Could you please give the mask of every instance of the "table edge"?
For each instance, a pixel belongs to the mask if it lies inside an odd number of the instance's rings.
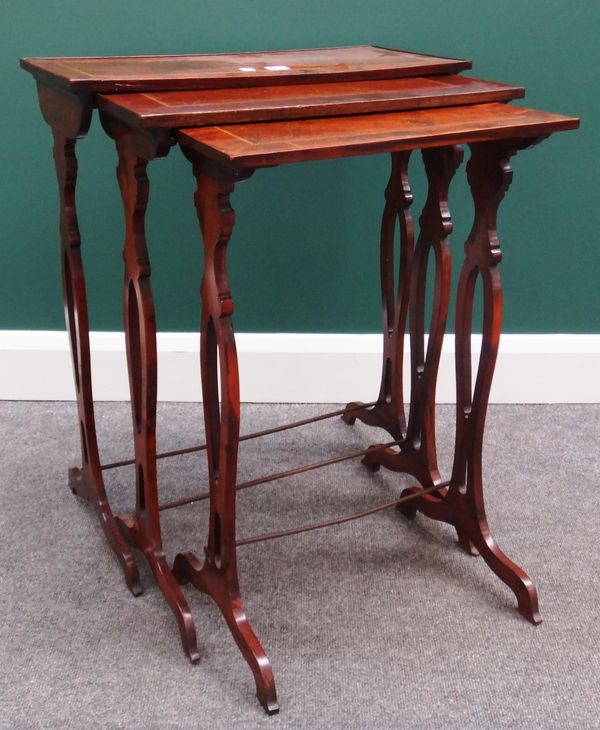
[[[99,110],[103,111],[133,127],[142,129],[195,127],[239,123],[247,123],[265,121],[277,121],[323,117],[356,115],[364,113],[383,113],[397,111],[408,111],[412,109],[441,108],[471,104],[498,102],[506,102],[525,97],[525,87],[495,82],[486,82],[499,87],[482,90],[466,90],[434,99],[427,103],[427,97],[414,99],[419,103],[416,107],[400,106],[398,100],[379,99],[370,103],[371,107],[377,105],[378,109],[368,108],[369,104],[362,101],[340,101],[329,104],[315,102],[300,106],[292,104],[287,107],[283,105],[276,107],[281,111],[289,108],[289,113],[268,117],[264,117],[269,108],[228,111],[190,112],[177,112],[163,113],[159,111],[141,114],[119,104],[119,97],[135,96],[137,94],[97,94],[96,103]],[[473,77],[466,77],[480,83],[486,80]],[[227,116],[237,115],[236,120],[228,120]],[[142,95],[146,92],[138,92]]]
[[[430,75],[458,72],[472,68],[472,60],[442,56],[370,44],[257,51],[234,51],[205,54],[168,54],[125,56],[111,56],[35,57],[25,56],[20,59],[20,67],[34,76],[37,80],[55,88],[79,94],[112,93],[123,93],[137,91],[201,90],[205,88],[247,87],[265,85],[279,85],[284,82],[292,84],[301,83],[310,77],[314,83],[355,78],[400,78],[410,74],[413,69],[405,69],[406,73],[399,73],[400,69],[376,70],[368,71],[358,69],[351,71],[316,74],[312,76],[300,74],[284,76],[275,72],[271,75],[264,74],[257,78],[245,77],[241,85],[239,76],[228,79],[216,77],[199,81],[188,78],[170,79],[168,86],[159,76],[134,82],[129,81],[99,80],[79,78],[69,79],[35,65],[35,61],[61,61],[114,59],[185,58],[192,56],[224,56],[254,54],[273,54],[358,48],[374,48],[402,53],[406,53],[426,59],[440,59],[440,64],[433,69],[426,69]]]
[[[211,146],[198,141],[188,135],[185,128],[177,131],[175,136],[180,145],[190,148],[227,167],[244,170],[301,162],[401,151],[433,147],[440,147],[456,144],[468,144],[506,139],[545,136],[561,131],[576,130],[580,125],[580,118],[558,115],[553,120],[528,124],[517,121],[499,131],[497,127],[489,127],[467,134],[464,131],[446,134],[443,138],[428,141],[426,134],[416,137],[409,142],[394,141],[393,139],[364,142],[359,145],[341,145],[318,149],[255,154],[241,154],[231,157]]]

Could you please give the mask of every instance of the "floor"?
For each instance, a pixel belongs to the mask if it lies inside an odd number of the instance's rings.
[[[173,617],[138,555],[145,593],[132,598],[91,509],[67,490],[66,471],[79,460],[75,404],[6,402],[0,404],[0,537],[4,560],[0,588],[0,728],[144,728],[461,728],[600,728],[600,406],[491,406],[484,459],[488,516],[493,534],[510,557],[527,571],[539,589],[543,623],[535,628],[518,615],[512,593],[488,570],[482,559],[469,557],[458,548],[453,530],[420,516],[409,522],[394,510],[332,528],[240,548],[239,569],[247,613],[273,664],[281,713],[268,719],[255,699],[252,678],[215,606],[205,596],[186,588],[196,622],[202,659],[192,667],[184,657]],[[354,460],[240,493],[239,536],[351,512],[395,496],[411,481],[390,471],[371,474]],[[243,480],[364,447],[385,437],[361,424],[350,427],[335,419],[242,444],[239,471]],[[169,559],[183,549],[202,554],[207,518],[206,503],[164,512],[164,542]],[[202,441],[201,412],[192,404],[160,404],[158,428],[160,449],[176,448]],[[166,499],[191,494],[205,485],[205,457],[196,454],[160,462],[160,490]],[[126,403],[98,404],[99,435],[104,462],[129,456],[130,417]],[[329,409],[325,405],[249,405],[242,407],[243,431],[252,431]],[[131,467],[107,472],[107,487],[117,511],[132,505]],[[454,422],[453,407],[440,407],[437,417],[440,460],[444,473],[450,469]]]

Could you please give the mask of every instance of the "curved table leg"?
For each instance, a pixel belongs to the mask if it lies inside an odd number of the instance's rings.
[[[402,367],[404,351],[404,341],[408,312],[410,274],[414,245],[414,238],[411,208],[413,198],[408,177],[408,165],[411,151],[391,153],[391,173],[385,192],[385,203],[381,226],[380,241],[380,272],[382,303],[383,335],[383,361],[380,391],[376,405],[370,408],[364,407],[343,415],[341,419],[351,426],[358,419],[368,425],[384,428],[395,440],[402,440],[406,430],[404,407]],[[400,230],[398,270],[398,288],[395,292],[394,269],[394,249],[397,222]],[[354,409],[363,404],[351,401],[346,407]]]
[[[189,582],[212,597],[220,609],[241,652],[252,670],[256,686],[257,697],[269,715],[279,711],[272,669],[264,650],[246,618],[238,580],[236,549],[236,488],[240,411],[239,377],[236,347],[232,323],[233,303],[227,279],[226,251],[234,223],[234,214],[229,201],[236,180],[231,172],[211,166],[190,150],[183,150],[192,162],[198,186],[195,199],[204,242],[204,273],[201,286],[202,304],[201,369],[210,489],[210,506],[209,529],[205,560],[201,564],[192,553],[178,554],[172,570],[181,583]],[[220,400],[218,372],[220,376]]]
[[[428,196],[419,220],[420,232],[413,255],[407,257],[409,271],[405,274],[409,282],[408,305],[410,320],[411,362],[411,394],[408,424],[405,437],[400,446],[400,450],[387,449],[370,452],[363,461],[370,469],[377,469],[381,466],[400,472],[411,474],[426,488],[442,482],[437,465],[435,431],[435,395],[438,370],[448,310],[451,282],[450,247],[449,240],[452,224],[447,202],[450,183],[462,160],[463,154],[461,147],[449,147],[426,149],[422,153],[428,181]],[[427,268],[430,252],[435,256],[434,296],[427,349],[425,352],[425,301]],[[395,326],[397,343],[403,340],[406,304],[406,295],[402,294],[402,306],[397,305],[397,314],[404,313]],[[400,356],[394,363],[393,378],[395,383],[400,383],[402,376],[402,360]],[[400,289],[400,293],[406,289],[406,279]],[[397,391],[401,394],[401,385],[395,385]],[[396,351],[401,354],[401,348],[397,344]]]
[[[474,224],[465,246],[465,259],[458,285],[456,307],[456,355],[457,413],[455,455],[450,485],[438,495],[425,495],[412,502],[409,515],[418,510],[432,518],[452,524],[457,531],[460,544],[470,553],[481,555],[495,574],[512,589],[517,599],[519,612],[534,624],[540,622],[537,593],[528,575],[503,553],[490,534],[484,507],[482,469],[482,449],[486,413],[500,338],[502,309],[502,291],[498,266],[501,254],[496,228],[497,209],[512,180],[512,172],[509,161],[514,153],[540,140],[525,140],[471,144],[472,155],[466,168],[475,206]],[[474,390],[471,375],[471,346],[472,314],[475,284],[479,275],[483,290],[483,339]],[[419,488],[410,488],[406,493],[419,493]]]
[[[192,662],[199,661],[195,629],[190,610],[182,590],[172,574],[163,551],[159,514],[156,454],[157,360],[155,315],[150,280],[151,270],[145,238],[144,222],[149,186],[146,170],[149,161],[168,152],[171,143],[167,136],[152,137],[136,133],[103,115],[102,122],[107,132],[115,139],[119,158],[117,172],[125,216],[125,234],[124,257],[125,264],[124,299],[126,346],[131,398],[136,477],[136,507],[134,516],[121,516],[117,518],[123,531],[144,554],[160,588],[176,618],[184,650]]]
[[[60,199],[61,262],[65,316],[72,357],[79,422],[81,446],[81,467],[69,468],[68,481],[71,490],[91,503],[98,514],[101,526],[122,567],[127,585],[135,596],[142,593],[138,570],[131,550],[118,529],[106,494],[99,457],[94,410],[90,358],[89,327],[85,278],[81,250],[81,240],[76,211],[75,194],[77,175],[76,140],[88,131],[93,106],[90,99],[56,91],[40,84],[38,88],[40,105],[44,117],[52,129],[54,138],[54,156]]]

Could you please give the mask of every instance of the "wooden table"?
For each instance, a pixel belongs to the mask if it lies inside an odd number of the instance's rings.
[[[37,77],[42,112],[54,131],[56,165],[61,196],[61,237],[66,319],[71,340],[81,432],[82,466],[69,471],[71,489],[94,504],[133,594],[142,592],[130,544],[142,550],[177,620],[184,648],[192,662],[199,660],[194,623],[180,584],[190,583],[214,597],[254,675],[258,697],[268,714],[279,710],[271,666],[244,613],[237,572],[237,546],[347,521],[395,507],[409,518],[419,512],[453,525],[464,550],[479,555],[515,593],[519,612],[535,624],[540,621],[536,590],[528,576],[501,551],[489,533],[483,501],[482,446],[486,413],[501,328],[502,296],[498,266],[501,256],[496,229],[497,209],[511,181],[510,157],[554,132],[578,127],[578,120],[507,104],[524,94],[523,88],[455,75],[471,63],[367,46],[260,54],[102,59],[26,59],[21,63]],[[235,220],[229,199],[237,183],[250,177],[256,169],[286,163],[390,152],[391,172],[386,190],[380,244],[384,344],[381,386],[376,402],[353,402],[337,412],[240,437],[239,379],[226,255]],[[201,365],[206,444],[163,454],[156,454],[156,333],[144,223],[148,192],[147,163],[166,154],[176,142],[191,162],[198,187],[195,198],[204,244],[204,272],[202,280]],[[86,295],[74,196],[76,179],[75,139],[87,131],[93,106],[99,107],[104,128],[115,141],[119,157],[118,176],[126,218],[124,306],[135,460],[102,465],[99,458],[93,408]],[[391,501],[334,520],[238,539],[235,524],[237,491],[351,458],[360,458],[372,471],[383,467],[412,475],[417,483]],[[335,416],[352,425],[356,419],[388,431],[390,441],[356,452],[245,482],[237,481],[238,442]],[[443,479],[436,464],[435,387],[450,298],[450,214],[447,201],[449,185],[463,158],[462,144],[472,149],[466,172],[476,211],[456,292],[455,330],[457,411],[454,463],[450,477]],[[177,555],[171,569],[163,552],[159,512],[203,499],[210,499],[209,533],[203,562],[190,552]],[[158,502],[156,459],[204,449],[208,454],[209,490],[172,502]],[[126,464],[136,464],[136,506],[134,514],[113,516],[104,488],[102,470]],[[429,187],[415,242],[407,161],[414,150],[421,148]],[[470,337],[475,283],[480,277],[483,290],[483,344],[473,388]],[[402,367],[406,326],[410,329],[411,394],[408,415],[404,410]],[[429,255],[435,258],[433,306],[426,345],[425,288]],[[394,261],[394,231],[400,225],[400,261]],[[394,282],[394,266],[399,266],[398,286]]]

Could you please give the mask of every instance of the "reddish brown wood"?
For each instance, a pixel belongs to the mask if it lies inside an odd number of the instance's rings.
[[[485,141],[492,141],[499,138],[539,136],[562,130],[575,129],[579,123],[578,119],[525,108],[510,104],[491,103],[478,105],[386,113],[275,122],[192,128],[179,131],[178,137],[181,143],[220,163],[238,168],[253,168],[295,162]]]
[[[102,117],[103,124],[108,134],[115,139],[119,158],[117,173],[125,214],[124,277],[124,323],[132,410],[133,438],[136,466],[136,506],[134,515],[118,516],[118,521],[123,531],[135,546],[143,552],[158,584],[177,620],[184,649],[192,663],[199,660],[195,629],[189,607],[181,589],[171,572],[163,550],[159,514],[156,459],[157,360],[155,315],[150,280],[151,270],[146,243],[144,222],[149,186],[146,170],[149,160],[167,154],[171,144],[168,135],[151,136],[132,133],[125,127],[112,120]]]
[[[533,621],[538,620],[535,590],[526,576],[497,549],[483,521],[466,518],[463,506],[445,500],[447,495],[463,490],[444,489],[436,465],[434,407],[436,378],[448,304],[450,278],[448,238],[451,226],[447,205],[448,185],[462,157],[457,149],[440,143],[451,139],[472,143],[474,149],[493,150],[505,143],[493,141],[507,137],[512,145],[520,145],[512,137],[525,138],[533,130],[547,132],[576,127],[576,119],[496,104],[475,106],[319,120],[192,129],[179,132],[179,138],[186,152],[204,150],[210,159],[223,159],[233,174],[250,159],[261,164],[266,160],[293,161],[318,154],[322,157],[337,156],[342,150],[349,154],[360,154],[382,146],[401,151],[409,142],[423,146],[430,191],[421,220],[421,234],[411,274],[410,296],[412,353],[412,390],[409,424],[399,457],[395,452],[370,453],[365,460],[374,469],[381,464],[415,475],[426,489],[437,485],[437,496],[427,493],[414,505],[401,507],[406,514],[413,514],[417,508],[455,525],[461,542],[466,547],[480,550],[491,567],[516,592],[520,611]],[[477,162],[477,155],[469,167],[469,178],[475,201],[475,244],[467,250],[480,251],[482,226],[490,223],[500,199],[495,202],[494,168]],[[429,249],[436,254],[436,281],[431,332],[427,355],[424,351],[424,289]],[[480,430],[470,431],[470,463],[480,463],[483,419]],[[403,192],[399,208],[408,209],[405,156],[396,175],[396,183]],[[384,264],[382,274],[385,307],[393,297],[389,273]],[[484,337],[484,353],[480,367],[482,382],[488,377],[491,385],[491,367]],[[390,259],[387,233],[383,235],[382,260]],[[371,413],[363,412],[364,419],[377,423],[377,405]],[[474,487],[465,491],[483,497],[476,478]],[[254,154],[240,153],[240,145],[254,147]],[[478,398],[487,404],[488,393],[483,389]],[[402,422],[398,417],[393,428],[402,432]],[[385,366],[383,394],[392,393],[386,384]],[[468,328],[458,335],[458,340],[471,334]],[[458,431],[457,448],[460,454],[461,437]],[[457,331],[465,324],[458,317]],[[486,227],[486,246],[491,234]],[[383,327],[390,326],[387,313]],[[484,183],[489,175],[492,181],[487,187]],[[461,311],[461,288],[457,312]],[[484,327],[490,326],[486,313]],[[417,494],[413,488],[404,495]],[[490,144],[478,143],[482,138]],[[216,377],[212,390],[216,393]]]
[[[271,666],[245,615],[237,576],[235,499],[237,490],[264,482],[269,477],[238,484],[236,472],[239,437],[239,378],[232,322],[233,304],[227,281],[226,250],[233,226],[233,212],[228,201],[236,180],[249,176],[253,169],[236,166],[236,161],[228,157],[226,166],[215,163],[215,156],[203,156],[193,141],[202,128],[179,133],[182,146],[192,162],[198,185],[196,203],[204,240],[205,268],[201,291],[203,304],[201,342],[201,364],[210,489],[210,509],[208,543],[203,564],[190,552],[177,555],[173,569],[178,580],[191,583],[212,596],[222,612],[241,651],[253,671],[259,700],[268,712],[278,711]],[[496,137],[514,133],[515,119],[507,123],[503,105],[484,105],[477,107],[459,107],[460,119],[448,122],[449,109],[427,110],[436,114],[416,120],[417,111],[403,114],[403,122],[414,131],[409,134],[422,136],[429,127],[424,156],[430,189],[421,220],[421,232],[412,267],[404,267],[410,277],[409,302],[402,292],[397,303],[391,306],[389,316],[394,322],[406,319],[402,309],[410,306],[412,343],[412,394],[409,421],[400,456],[390,451],[387,459],[375,453],[377,446],[366,455],[369,466],[384,465],[416,475],[423,486],[403,492],[400,509],[414,513],[417,508],[454,523],[463,545],[480,547],[482,524],[478,522],[478,534],[460,509],[444,499],[453,492],[442,483],[436,464],[434,415],[435,385],[448,304],[450,277],[448,239],[451,225],[447,204],[449,183],[462,158],[459,149],[438,143],[448,135],[461,135],[467,142],[488,135],[493,128]],[[409,225],[410,194],[406,178],[407,155],[401,149],[395,158],[397,169],[391,180],[399,187],[391,197],[390,216],[402,209],[405,228]],[[424,352],[424,290],[428,256],[431,249],[436,257],[436,283],[428,353]],[[576,120],[523,109],[517,113],[524,129],[558,129],[576,125]],[[502,554],[488,545],[480,551],[498,575],[514,587],[517,568]],[[340,122],[339,140],[345,145],[353,138],[353,154],[371,150],[371,144],[356,142],[356,118],[343,118]],[[388,268],[382,263],[382,279],[386,308],[394,293]],[[252,125],[253,145],[271,145],[270,129],[263,141],[263,124]],[[476,200],[476,230],[480,226],[478,210],[492,199],[484,189]],[[393,346],[395,387],[398,391],[398,328]],[[385,232],[382,241],[383,260],[389,253],[389,232]],[[392,387],[386,380],[385,367],[382,391],[391,400]],[[395,129],[402,145],[407,144],[405,129]],[[294,133],[295,156],[305,152]],[[522,596],[516,587],[521,612],[526,613]],[[241,125],[225,130],[233,138]],[[395,426],[404,431],[395,411],[388,411],[396,416]],[[200,495],[167,506],[199,499]],[[311,146],[314,142],[315,129],[310,131]],[[437,505],[444,503],[444,509],[436,513]],[[435,115],[442,118],[440,131]],[[314,120],[306,120],[307,125],[314,126]],[[282,478],[283,472],[269,478]],[[266,126],[279,127],[277,122]]]
[[[342,415],[352,411],[352,408],[344,408],[335,411],[304,419],[260,431],[242,435],[238,438],[240,442],[278,433],[282,431],[299,427]],[[207,448],[206,444],[202,444],[197,446],[187,447],[156,454],[156,460],[170,457],[203,451]],[[106,470],[135,464],[135,459],[130,460],[124,460],[101,465],[102,470]],[[373,406],[376,402],[369,403],[354,407],[356,409]]]
[[[342,419],[351,426],[357,418],[366,424],[383,428],[398,441],[404,440],[406,427],[402,370],[404,351],[404,338],[408,313],[410,275],[414,246],[414,235],[411,208],[413,199],[408,177],[408,165],[411,152],[407,151],[391,154],[392,167],[385,193],[385,202],[380,235],[380,273],[382,300],[383,334],[383,361],[381,385],[377,403],[371,408],[364,404],[361,410],[356,410],[360,403],[349,403],[347,408],[350,412],[343,415]],[[397,223],[399,230],[398,287],[396,292],[394,275],[395,261],[394,249]]]
[[[364,462],[371,470],[383,465],[390,469],[413,475],[426,487],[442,482],[437,465],[435,430],[435,390],[448,309],[451,284],[451,257],[449,239],[452,225],[448,204],[449,185],[464,156],[460,147],[442,147],[423,150],[423,156],[428,182],[428,196],[420,220],[420,232],[409,273],[410,280],[409,305],[410,317],[411,395],[408,428],[399,453],[394,450],[373,451],[365,456]],[[425,301],[427,268],[430,252],[435,256],[435,275],[432,311],[427,348],[425,353]],[[398,359],[391,377],[398,381],[402,380],[402,360]],[[404,337],[404,327],[396,335]]]
[[[264,86],[315,81],[356,80],[405,77],[425,74],[453,73],[472,67],[469,60],[438,57],[399,50],[366,45],[356,46],[278,51],[189,55],[93,57],[83,58],[21,58],[21,66],[47,85],[78,92],[123,92],[161,90]]]
[[[230,172],[211,167],[200,157],[188,152],[197,182],[196,205],[204,243],[204,271],[201,287],[202,309],[201,340],[201,371],[210,491],[210,508],[208,541],[202,565],[192,553],[178,554],[172,568],[180,583],[190,582],[197,588],[209,594],[218,605],[242,654],[248,663],[254,676],[258,698],[268,715],[279,711],[271,665],[245,614],[238,581],[236,547],[236,493],[240,408],[238,363],[232,322],[233,304],[227,277],[226,253],[234,222],[234,213],[230,203],[230,196],[234,189],[235,179]]]
[[[152,128],[166,126],[173,127],[194,126],[313,117],[334,116],[502,101],[507,101],[524,96],[524,88],[456,75],[438,75],[391,79],[302,84],[245,88],[233,88],[193,91],[100,95],[96,98],[98,107],[131,125]]]
[[[485,420],[501,329],[502,293],[498,266],[501,256],[496,227],[497,209],[512,180],[510,157],[518,151],[535,143],[538,139],[518,139],[471,145],[472,154],[466,169],[475,207],[474,223],[465,247],[465,259],[457,289],[455,338],[456,344],[457,415],[455,457],[450,486],[436,495],[422,495],[420,501],[399,508],[409,517],[419,510],[428,516],[455,525],[461,545],[472,554],[479,552],[490,567],[516,594],[519,612],[534,624],[540,622],[537,593],[529,577],[500,550],[490,533],[484,509],[482,473],[482,451]],[[475,284],[479,275],[483,289],[483,340],[474,391],[471,391],[471,325]],[[402,494],[419,494],[419,488],[411,488]]]
[[[86,499],[94,506],[105,534],[123,569],[126,582],[133,595],[142,593],[137,566],[131,551],[118,530],[106,493],[101,470],[95,423],[91,375],[88,313],[84,270],[81,252],[81,239],[77,217],[75,195],[77,176],[76,139],[85,135],[89,127],[92,108],[88,100],[39,86],[39,100],[43,116],[52,129],[54,137],[54,155],[60,199],[61,260],[65,316],[70,342],[74,374],[81,444],[81,467],[69,469],[69,485],[73,492]]]
[[[438,491],[441,487],[445,487],[449,483],[441,483],[425,489],[419,489],[416,493],[410,492],[399,498],[372,506],[343,516],[295,527],[243,538],[237,540],[236,545],[242,546],[312,531],[342,524],[395,508],[426,495]]]
[[[265,476],[242,482],[236,483],[236,491],[240,491],[263,484],[279,480],[353,459],[363,457],[370,452],[387,449],[397,445],[396,441],[384,444],[367,448],[333,457],[319,462],[301,466],[288,470],[271,474]],[[192,496],[161,504],[159,508],[161,511],[170,509],[204,500],[210,498],[212,492],[208,491],[197,494]]]
[[[278,710],[272,669],[245,615],[238,583],[236,545],[300,532],[361,517],[395,506],[410,517],[418,511],[455,526],[462,547],[480,555],[517,596],[519,611],[535,624],[539,619],[536,591],[527,575],[501,552],[490,534],[484,509],[481,462],[485,418],[500,331],[501,303],[496,213],[510,180],[510,156],[550,132],[577,127],[579,120],[498,103],[423,109],[424,105],[478,100],[475,94],[512,94],[504,88],[484,89],[457,76],[452,92],[443,77],[391,83],[384,79],[461,70],[469,63],[369,47],[253,55],[257,70],[244,71],[249,55],[99,59],[25,59],[22,64],[39,80],[41,108],[55,135],[55,154],[61,197],[61,225],[67,321],[73,350],[82,438],[82,469],[73,472],[73,486],[97,506],[107,535],[123,565],[131,590],[139,590],[136,565],[116,526],[143,551],[177,619],[185,649],[192,660],[198,659],[195,631],[187,603],[176,581],[189,582],[215,599],[253,673],[259,699],[269,714]],[[330,521],[236,540],[236,491],[341,460],[349,455],[259,479],[237,483],[237,453],[239,441],[239,378],[232,320],[233,304],[227,281],[226,251],[235,218],[229,202],[236,181],[249,176],[258,166],[391,151],[394,165],[387,192],[381,239],[381,272],[384,312],[384,362],[380,397],[372,408],[358,403],[357,418],[388,430],[401,447],[399,453],[386,445],[369,447],[365,462],[374,469],[381,465],[414,474],[422,486],[405,490],[399,499]],[[192,160],[198,185],[196,203],[204,240],[205,267],[202,285],[201,365],[209,471],[210,518],[206,558],[202,564],[191,552],[178,554],[171,573],[162,550],[156,477],[156,335],[144,225],[148,191],[147,162],[168,152],[173,124],[204,122],[217,112],[227,120],[266,115],[271,121],[187,129],[176,134],[187,156]],[[132,404],[137,490],[136,513],[114,519],[106,500],[97,450],[91,391],[87,311],[74,198],[76,171],[74,140],[86,131],[96,92],[234,86],[279,85],[278,94],[269,89],[170,95],[105,100],[104,126],[118,144],[120,184],[126,219],[125,323]],[[457,420],[455,458],[450,483],[441,482],[435,454],[435,384],[449,297],[448,186],[460,159],[458,143],[471,144],[468,176],[475,204],[475,218],[458,287],[456,317]],[[414,252],[407,167],[410,150],[423,147],[430,192],[421,218],[421,232]],[[482,277],[484,310],[483,345],[473,393],[470,366],[471,315],[476,277]],[[436,256],[436,284],[428,350],[424,348],[424,290],[429,252]],[[411,408],[405,424],[401,370],[407,310],[411,313]],[[394,240],[396,220],[400,223],[400,285],[394,290]],[[274,115],[298,116],[319,111],[320,119],[272,121]],[[413,110],[380,112],[382,108],[407,103],[411,92]],[[372,82],[361,92],[354,81],[370,78]],[[114,114],[138,127],[137,131],[116,120]],[[339,116],[358,109],[374,113]],[[199,495],[167,506],[203,498]],[[427,90],[438,84],[437,96]]]

